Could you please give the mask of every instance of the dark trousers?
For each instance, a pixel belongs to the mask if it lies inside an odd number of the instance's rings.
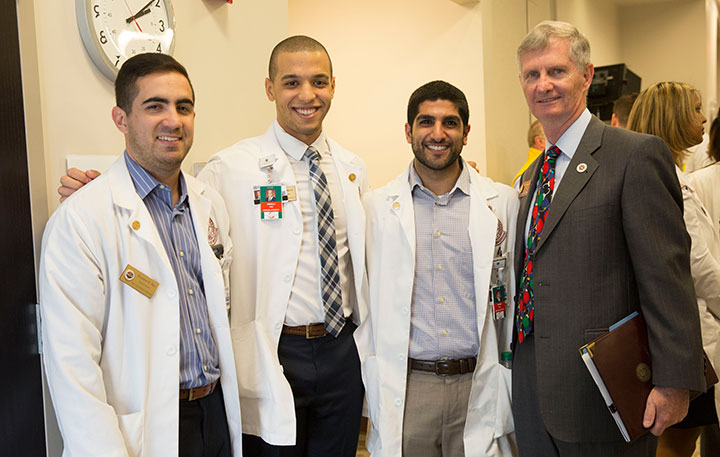
[[[588,442],[572,443],[558,440],[547,431],[542,418],[538,400],[536,372],[536,361],[533,334],[527,336],[522,344],[517,345],[514,352],[512,384],[513,397],[512,406],[517,443],[520,457],[647,457],[654,457],[658,438],[648,432],[632,443],[625,443],[618,430],[618,440],[611,442]]]
[[[185,400],[180,400],[179,413],[179,457],[232,457],[232,448],[229,434],[223,395],[219,382],[216,388],[209,396],[191,401]]]
[[[266,443],[258,436],[243,435],[243,454],[249,457],[355,457],[361,420],[364,391],[361,378],[359,358],[352,334],[357,326],[349,320],[337,338],[330,335],[308,340],[304,336],[281,334],[278,351],[280,363],[293,392],[297,425],[297,438],[295,446],[273,446]]]

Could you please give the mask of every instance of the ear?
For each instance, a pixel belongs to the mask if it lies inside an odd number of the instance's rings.
[[[592,63],[589,63],[585,68],[583,72],[583,78],[585,81],[585,86],[584,88],[586,92],[589,88],[592,82],[594,74],[594,67]]]
[[[126,112],[122,108],[115,106],[112,110],[111,114],[114,123],[117,129],[121,132],[125,134],[129,132],[127,121],[128,116]]]
[[[615,127],[619,126],[619,121],[617,115],[614,113],[612,113],[610,125]]]
[[[405,134],[408,144],[412,144],[412,134],[411,127],[409,123],[406,123],[405,126]]]
[[[333,76],[331,80],[331,99],[334,98],[335,86],[335,77]]]
[[[275,101],[274,90],[273,82],[268,78],[265,78],[265,89],[266,95],[269,101],[273,102]]]
[[[463,136],[463,145],[467,145],[468,135],[471,128],[471,125],[468,124],[465,128]]]

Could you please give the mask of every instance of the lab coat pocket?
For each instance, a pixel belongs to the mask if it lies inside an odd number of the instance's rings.
[[[270,351],[270,345],[263,340],[261,332],[260,333],[254,320],[238,327],[230,328],[233,348],[235,356],[239,395],[248,398],[267,398],[271,396],[270,387],[272,383],[271,381],[276,375],[273,368],[277,363],[277,355],[273,355]]]
[[[497,401],[496,410],[495,437],[496,438],[506,435],[514,431],[514,425],[511,408],[511,370],[499,364],[495,367],[497,375]]]
[[[120,430],[125,440],[126,446],[128,453],[131,457],[141,457],[143,454],[144,418],[143,412],[139,411],[139,412],[117,416]]]

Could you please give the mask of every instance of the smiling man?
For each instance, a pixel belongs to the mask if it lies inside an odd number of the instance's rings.
[[[353,336],[356,326],[365,316],[365,217],[360,197],[367,189],[367,174],[363,161],[327,137],[322,127],[334,96],[335,84],[330,58],[324,47],[314,39],[298,35],[282,41],[272,51],[265,87],[268,99],[275,103],[277,118],[264,135],[242,141],[214,155],[198,177],[218,190],[228,201],[236,259],[231,275],[232,304],[231,321],[237,359],[246,456],[305,456],[350,457],[355,455],[361,417],[363,394],[359,360]],[[271,204],[254,202],[254,189],[275,189],[283,201]]]
[[[194,93],[185,68],[168,55],[156,53],[138,55],[124,62],[115,82],[117,106],[112,109],[113,122],[126,139],[126,151],[107,172],[73,196],[54,213],[45,229],[39,278],[45,364],[48,381],[65,447],[64,454],[75,457],[132,456],[228,457],[241,454],[241,429],[236,374],[226,308],[226,286],[222,270],[227,270],[232,254],[228,218],[222,198],[206,185],[181,172],[181,165],[193,142],[194,120]]]
[[[509,391],[509,368],[501,364],[503,352],[509,355],[512,331],[513,270],[511,264],[517,201],[516,194],[511,188],[482,177],[459,158],[470,132],[468,103],[463,92],[445,81],[433,81],[418,88],[410,97],[405,133],[415,157],[406,171],[390,184],[373,192],[366,199],[368,223],[368,268],[370,318],[363,322],[357,333],[372,425],[368,446],[373,456],[476,457],[513,455],[514,443]]]
[[[657,436],[667,427],[681,420],[687,412],[689,390],[705,391],[698,313],[690,271],[689,254],[690,243],[683,221],[682,196],[670,152],[661,139],[607,126],[586,109],[586,95],[594,74],[588,40],[570,23],[545,21],[529,32],[518,48],[519,78],[530,111],[541,123],[547,139],[545,150],[520,178],[520,209],[518,218],[515,263],[518,291],[513,369],[513,412],[521,457],[540,456],[654,456]],[[645,406],[644,424],[651,432],[626,445],[579,355],[577,349],[607,331],[609,326],[638,310],[646,321],[655,386]]]

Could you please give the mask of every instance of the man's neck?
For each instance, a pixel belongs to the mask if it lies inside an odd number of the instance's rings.
[[[453,164],[448,167],[441,170],[430,169],[415,159],[413,163],[414,168],[424,186],[436,195],[444,195],[453,189],[462,171],[459,159]]]

